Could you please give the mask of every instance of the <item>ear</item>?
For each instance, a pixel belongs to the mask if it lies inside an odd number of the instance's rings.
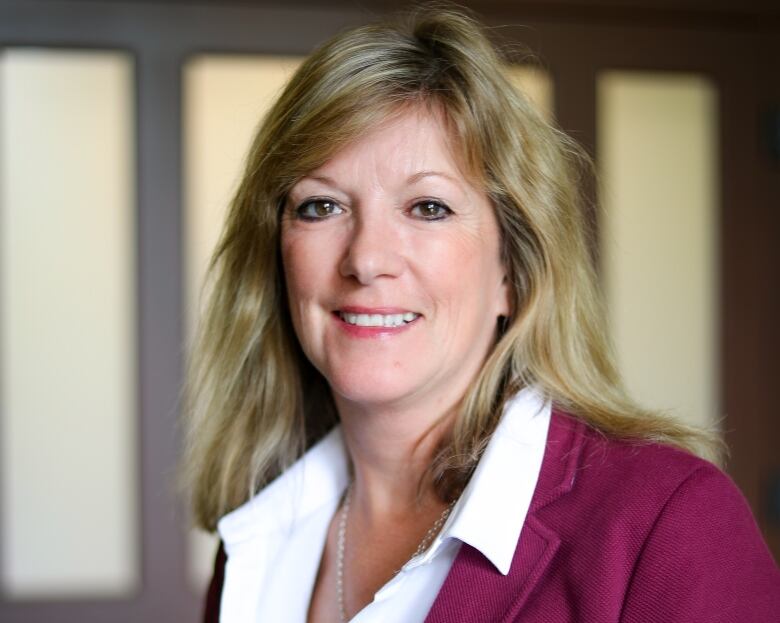
[[[512,284],[505,272],[496,294],[496,315],[499,317],[510,318],[513,314],[514,310],[513,299],[514,301]]]
[[[507,316],[499,315],[497,322],[497,338],[500,339],[506,332],[507,328],[509,324],[509,320]]]

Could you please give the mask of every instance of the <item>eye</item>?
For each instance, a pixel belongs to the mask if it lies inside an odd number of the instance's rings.
[[[454,213],[448,207],[439,201],[431,200],[426,200],[416,203],[411,210],[411,214],[416,217],[424,220],[433,221],[442,220]]]
[[[310,221],[322,220],[332,216],[340,214],[344,211],[335,201],[324,198],[312,198],[305,201],[298,206],[295,210],[295,216],[300,219]]]

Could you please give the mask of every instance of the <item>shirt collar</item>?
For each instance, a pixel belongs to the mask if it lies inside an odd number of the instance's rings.
[[[292,530],[297,522],[327,505],[335,505],[349,482],[349,475],[347,455],[340,427],[336,427],[310,449],[286,471],[243,505],[223,517],[218,523],[218,530],[229,555],[232,546],[259,535],[265,535],[270,532]]]
[[[424,556],[414,563],[425,563],[438,553],[445,541],[451,538],[457,539],[479,550],[503,575],[507,575],[538,479],[545,447],[552,406],[534,390],[527,387],[510,400],[468,484],[439,535]],[[347,453],[340,427],[336,427],[314,446],[288,470],[245,504],[223,517],[219,522],[218,529],[229,556],[234,547],[251,538],[271,532],[290,530],[300,520],[326,506],[335,507],[349,481]]]
[[[455,538],[477,549],[504,575],[508,574],[539,476],[544,453],[551,414],[551,404],[532,388],[526,388],[508,402],[503,415],[482,456],[469,482],[440,534],[424,559],[431,559],[447,538]]]

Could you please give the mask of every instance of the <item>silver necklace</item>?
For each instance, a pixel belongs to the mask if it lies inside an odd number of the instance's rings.
[[[337,597],[341,623],[347,623],[348,620],[344,600],[344,561],[346,529],[350,506],[353,483],[351,482],[347,488],[339,519],[337,538]],[[441,528],[454,507],[456,500],[452,500],[425,534],[410,560],[422,554],[426,551]]]

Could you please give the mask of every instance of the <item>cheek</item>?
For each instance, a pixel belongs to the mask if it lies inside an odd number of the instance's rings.
[[[325,304],[334,290],[334,266],[332,237],[304,231],[282,233],[281,244],[281,255],[290,314],[295,332],[304,349],[311,358],[310,348],[316,348],[322,338],[323,325],[326,317]]]
[[[501,258],[500,243],[498,232],[491,227],[483,227],[477,233],[469,232],[458,237],[442,259],[441,266],[442,283],[452,295],[453,302],[457,301],[464,306],[461,313],[470,318],[477,317],[476,324],[486,322],[492,327],[497,317],[507,313],[507,305],[505,271]]]
[[[305,319],[306,297],[312,293],[312,284],[308,282],[313,272],[310,267],[310,258],[301,240],[290,240],[288,236],[282,236],[281,255],[289,308],[291,317],[295,331],[301,341],[305,341]]]
[[[471,232],[459,232],[433,244],[431,240],[421,247],[426,251],[417,255],[417,265],[425,276],[422,285],[431,298],[437,312],[437,326],[444,334],[443,340],[452,346],[469,336],[473,337],[481,331],[479,327],[487,321],[486,316],[490,310],[487,298],[488,281],[493,281],[494,271],[478,237]]]
[[[480,245],[479,231],[464,227],[440,232],[415,232],[415,237],[412,244],[408,245],[410,255],[421,265],[425,267],[430,276],[437,274],[442,280],[449,281],[461,274],[474,270],[474,262],[480,262]]]
[[[295,302],[299,288],[300,278],[307,273],[303,268],[300,255],[295,252],[294,246],[283,243],[281,253],[283,272],[287,292],[291,307],[295,308]]]
[[[477,291],[488,289],[488,283],[493,284],[502,272],[498,242],[493,243],[492,231],[474,230],[453,232],[442,240],[433,241],[429,238],[421,243],[418,249],[424,249],[424,253],[418,252],[417,255],[423,255],[421,263],[425,268],[429,280],[438,281],[443,287],[446,283],[449,291],[461,292],[465,295],[477,295]]]
[[[281,243],[281,254],[284,274],[291,306],[293,308],[303,294],[312,291],[322,271],[317,270],[317,266],[322,266],[322,257],[317,251],[317,245],[302,236],[291,234],[283,235]]]

